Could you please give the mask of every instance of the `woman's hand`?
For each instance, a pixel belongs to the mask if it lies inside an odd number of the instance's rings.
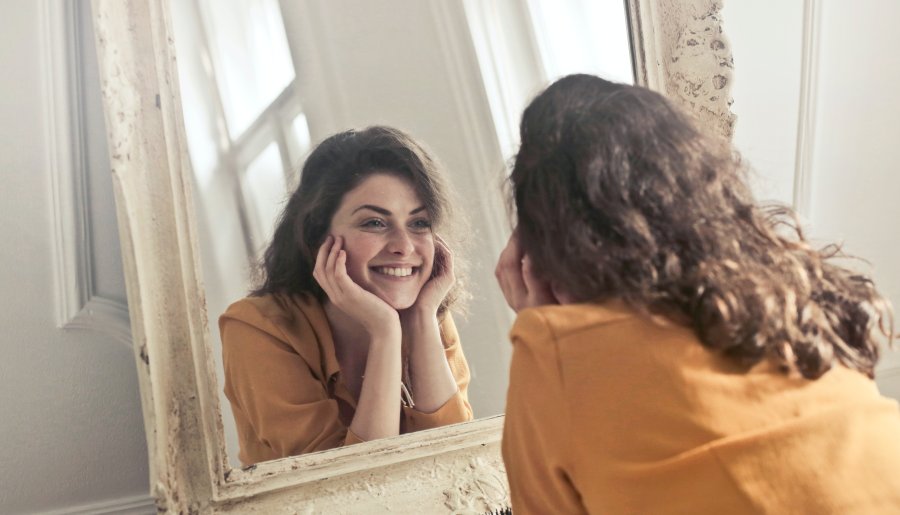
[[[456,280],[453,267],[453,258],[450,249],[442,239],[435,234],[434,238],[435,246],[435,253],[431,277],[423,286],[414,305],[407,310],[418,310],[418,312],[432,317],[436,316],[438,309],[454,284]]]
[[[538,278],[534,272],[532,260],[523,253],[518,243],[516,230],[514,231],[499,258],[494,272],[506,300],[509,306],[516,312],[526,308],[543,305],[560,303],[549,283]]]
[[[363,289],[350,278],[346,269],[346,251],[342,249],[343,239],[329,235],[319,250],[317,257],[313,275],[325,292],[331,302],[339,309],[360,323],[373,338],[382,336],[399,334],[399,316],[397,311],[377,296]]]

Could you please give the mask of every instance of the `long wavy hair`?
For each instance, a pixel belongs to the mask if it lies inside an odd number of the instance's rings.
[[[434,233],[442,238],[453,252],[456,283],[438,309],[440,315],[464,297],[465,262],[458,252],[461,220],[454,210],[454,200],[450,189],[437,163],[422,146],[406,133],[392,127],[372,126],[363,129],[340,132],[325,139],[310,153],[302,168],[299,185],[290,197],[277,222],[273,237],[257,269],[259,286],[250,293],[254,296],[278,293],[293,294],[309,294],[323,302],[327,296],[312,275],[318,250],[325,240],[333,218],[344,196],[371,175],[381,173],[393,174],[410,182],[428,212]]]
[[[889,302],[878,293],[870,279],[833,263],[842,254],[836,245],[817,250],[809,246],[790,209],[758,207],[745,180],[746,170],[729,143],[698,130],[692,118],[661,95],[644,88],[614,83],[590,75],[572,75],[556,81],[530,103],[521,120],[521,143],[509,182],[520,244],[544,279],[579,302],[620,299],[643,313],[667,313],[692,325],[702,343],[750,367],[768,357],[808,378],[819,378],[837,362],[873,377],[881,337],[893,338],[893,315]]]

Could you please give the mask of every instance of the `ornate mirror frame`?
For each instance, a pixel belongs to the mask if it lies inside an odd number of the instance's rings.
[[[486,513],[509,506],[508,487],[499,451],[503,416],[318,453],[263,463],[248,469],[231,469],[226,460],[210,344],[204,292],[199,275],[199,259],[191,193],[190,169],[182,117],[168,0],[91,0],[129,305],[149,454],[151,489],[161,512],[188,513],[265,512],[341,513],[432,512],[441,506],[454,513]],[[735,119],[729,109],[733,60],[720,23],[721,0],[627,0],[637,82],[677,99],[698,115],[706,126],[729,137]]]

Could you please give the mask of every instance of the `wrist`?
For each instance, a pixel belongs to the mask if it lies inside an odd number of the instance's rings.
[[[401,322],[399,313],[395,312],[387,317],[381,317],[369,324],[364,324],[365,329],[369,336],[371,341],[379,340],[380,341],[386,341],[399,340],[402,334]]]
[[[438,307],[422,306],[417,304],[400,313],[401,318],[401,322],[404,327],[416,326],[426,323],[431,323],[437,319]]]

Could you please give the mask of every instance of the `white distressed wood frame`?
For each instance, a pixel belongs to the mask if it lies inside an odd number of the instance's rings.
[[[503,416],[318,453],[262,463],[247,470],[229,468],[225,455],[203,289],[201,284],[189,165],[180,102],[168,0],[92,0],[97,46],[129,306],[149,452],[151,489],[161,512],[184,513],[436,513],[486,513],[509,506],[508,488],[499,449]],[[683,102],[711,128],[729,137],[735,119],[730,111],[731,53],[721,31],[721,0],[628,0],[637,81]]]

